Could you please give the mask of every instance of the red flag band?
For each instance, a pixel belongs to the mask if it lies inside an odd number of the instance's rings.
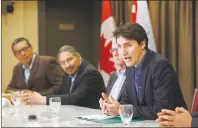
[[[112,43],[112,40],[113,32],[115,29],[115,23],[114,19],[112,15],[111,2],[109,0],[105,0],[103,1],[102,10],[101,27],[100,38],[101,42],[100,47],[100,56],[99,65],[99,69],[104,79],[105,83],[106,86],[109,78],[110,73],[113,71],[115,71],[114,64],[111,60],[112,56],[110,52],[109,51],[111,47]]]

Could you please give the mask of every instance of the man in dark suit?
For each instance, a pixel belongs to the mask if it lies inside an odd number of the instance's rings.
[[[60,65],[65,72],[64,78],[60,88],[56,93],[56,95],[52,95],[42,96],[38,93],[35,92],[27,94],[29,98],[24,100],[30,100],[32,105],[33,104],[49,104],[49,101],[48,103],[50,97],[61,97],[61,103],[64,105],[74,105],[93,108],[99,108],[99,106],[98,101],[102,92],[105,91],[105,87],[103,79],[101,75],[95,67],[86,61],[82,59],[80,54],[76,51],[76,49],[70,46],[64,45],[66,46],[61,47],[57,56],[58,61]]]
[[[120,103],[112,97],[109,98],[107,103],[105,103],[105,107],[104,112],[112,116],[120,115],[118,111],[120,104],[133,104],[133,118],[153,119],[157,119],[157,113],[164,108],[174,110],[177,106],[186,108],[186,104],[183,97],[176,74],[173,67],[167,59],[156,53],[148,49],[148,40],[147,35],[143,27],[136,23],[127,23],[122,25],[115,30],[114,35],[117,39],[118,51],[122,56],[127,66],[126,73],[126,79],[125,94],[121,99]]]
[[[29,90],[36,91],[43,94],[52,94],[59,89],[63,76],[63,72],[62,70],[56,61],[56,58],[47,56],[39,56],[33,52],[33,49],[29,41],[25,38],[16,38],[12,44],[12,50],[15,56],[19,61],[19,63],[14,67],[13,74],[12,78],[6,90],[6,91],[13,90]]]
[[[198,112],[195,112],[191,114],[185,109],[181,107],[182,108],[177,107],[175,110],[175,111],[164,109],[162,109],[162,111],[158,113],[158,119],[156,120],[158,123],[160,127],[198,127]]]
[[[106,93],[107,96],[111,96],[110,95],[115,99],[119,101],[120,101],[121,97],[122,96],[124,91],[124,87],[126,75],[125,76],[126,65],[123,60],[121,56],[120,56],[118,52],[118,48],[116,43],[115,38],[112,38],[112,46],[110,50],[110,51],[112,55],[113,60],[115,69],[116,69],[116,72],[112,72],[108,81]],[[103,110],[103,100],[104,99],[100,98],[99,102],[100,104],[100,106]],[[105,95],[103,92],[102,95]]]

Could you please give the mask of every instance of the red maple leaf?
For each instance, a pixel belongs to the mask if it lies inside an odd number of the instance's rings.
[[[100,64],[100,69],[105,71],[105,72],[109,74],[113,71],[115,71],[114,64],[114,63],[110,61],[110,59],[112,56],[112,55],[109,50],[110,50],[112,43],[113,42],[109,42],[107,46],[105,46],[105,44],[106,38],[105,40],[103,33],[101,37],[100,40],[101,38],[100,53],[100,59],[99,66]]]

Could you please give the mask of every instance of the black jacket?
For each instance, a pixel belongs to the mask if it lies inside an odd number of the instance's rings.
[[[59,90],[59,91],[56,92],[57,95],[53,95],[53,96],[53,97],[56,96],[62,97],[61,98],[62,105],[74,105],[86,107],[95,108],[99,108],[99,102],[98,102],[102,92],[105,92],[105,87],[103,79],[101,75],[97,69],[92,65],[84,60],[83,60],[79,68],[75,79],[72,87],[71,94],[70,91],[70,79],[68,74],[65,74],[63,81]],[[47,97],[47,102],[49,105],[49,99],[52,95],[49,95]]]
[[[141,93],[141,97],[143,98],[141,103],[138,102],[136,94],[134,71],[132,67],[127,67],[126,72],[126,85],[125,92],[121,100],[122,105],[123,104],[129,103],[134,106],[133,111],[134,111],[133,116],[135,118],[141,118],[149,120],[152,119],[152,120],[157,118],[157,113],[161,111],[161,109],[168,109],[175,110],[176,107],[182,107],[187,108],[186,104],[183,97],[176,74],[173,67],[167,59],[152,51],[148,49],[145,55],[145,57],[142,63],[140,75]]]

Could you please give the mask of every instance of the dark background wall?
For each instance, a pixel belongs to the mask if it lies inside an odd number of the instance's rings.
[[[97,67],[98,63],[99,55],[100,31],[100,27],[101,7],[101,1],[79,1],[73,0],[75,1],[70,1],[65,0],[55,1],[50,0],[48,1],[38,1],[39,29],[39,55],[45,55],[56,56],[57,53],[60,47],[64,45],[70,45],[75,47],[81,53],[82,57],[90,62]]]

